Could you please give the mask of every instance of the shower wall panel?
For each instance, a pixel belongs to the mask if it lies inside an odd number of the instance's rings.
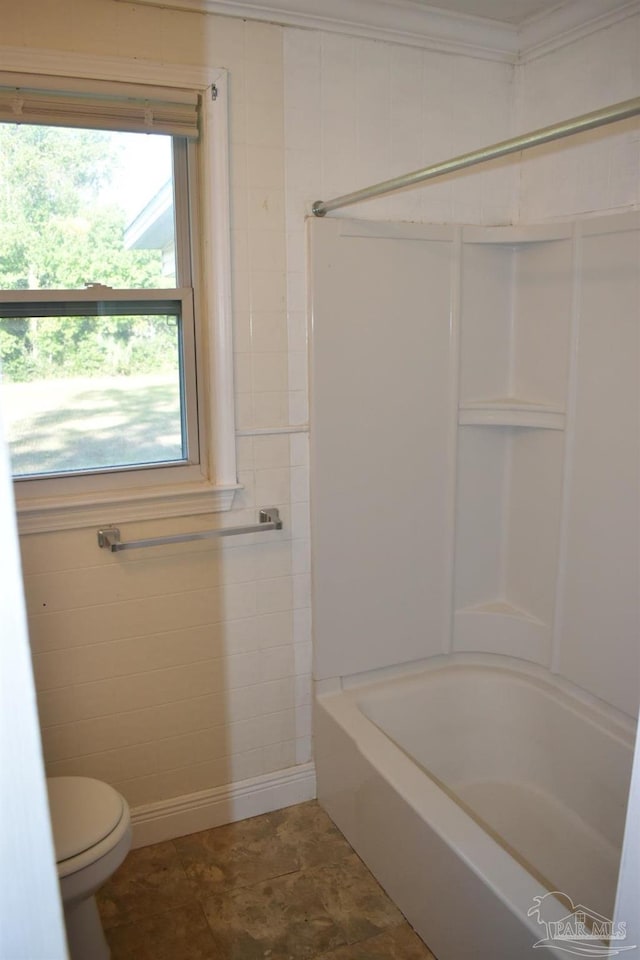
[[[640,653],[640,455],[640,212],[585,222],[582,227],[577,358],[573,405],[572,448],[568,464],[565,552],[557,648],[557,665],[560,672],[614,705],[632,714],[637,710]]]
[[[570,224],[508,228],[448,228],[350,221],[312,222],[312,479],[314,632],[317,679],[342,676],[421,659],[447,651],[499,654],[530,660],[564,676],[630,715],[637,710],[640,558],[640,348],[640,212]]]
[[[456,358],[452,317],[454,243],[452,228],[333,220],[310,222],[313,289],[311,372],[311,464],[314,613],[316,678],[327,678],[418,659],[442,652],[448,643],[450,613]]]

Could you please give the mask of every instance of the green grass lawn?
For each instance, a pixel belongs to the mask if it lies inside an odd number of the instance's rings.
[[[183,459],[178,374],[110,377],[85,377],[0,385],[3,411],[15,476],[97,469],[112,465],[127,466]]]

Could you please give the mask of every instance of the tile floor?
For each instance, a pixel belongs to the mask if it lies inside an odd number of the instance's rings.
[[[435,960],[318,804],[313,801],[262,816],[132,851],[99,896],[99,905],[113,960]]]

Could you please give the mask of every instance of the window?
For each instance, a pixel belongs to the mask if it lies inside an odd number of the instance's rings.
[[[235,457],[229,451],[234,429],[228,399],[231,394],[228,253],[225,247],[225,203],[217,203],[221,223],[212,231],[208,209],[201,217],[197,190],[200,168],[217,171],[217,188],[205,190],[207,207],[226,182],[226,158],[217,146],[199,143],[199,108],[204,91],[76,80],[50,81],[51,87],[30,76],[0,74],[0,226],[4,240],[0,250],[0,387],[19,503],[81,496],[154,487],[180,484],[185,495],[235,488]],[[211,277],[197,287],[199,237],[219,256],[210,273],[216,282],[214,302]],[[209,496],[208,509],[231,505],[232,493],[214,504]],[[214,455],[221,452],[222,476],[214,474]],[[164,513],[202,512],[204,500],[193,511],[174,508]],[[203,383],[218,378],[205,395]],[[209,318],[202,316],[208,299]]]

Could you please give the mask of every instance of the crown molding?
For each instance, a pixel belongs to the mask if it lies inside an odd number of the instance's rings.
[[[566,0],[551,10],[529,19],[518,27],[496,20],[451,12],[413,0],[277,0],[273,5],[263,0],[118,0],[123,2],[247,19],[391,42],[433,50],[511,63],[524,62],[541,56],[640,12],[640,0]]]
[[[489,19],[452,13],[410,0],[280,0],[276,7],[257,0],[117,0],[119,2],[227,16],[368,38],[444,52],[512,63],[529,61],[640,13],[640,0],[570,0],[548,12],[526,21],[520,28]],[[142,82],[157,71],[158,65],[139,60],[128,60],[123,76],[123,59],[115,57],[94,58],[77,54],[40,50],[39,72],[84,76]],[[162,64],[168,84],[175,86],[204,87],[215,81],[218,71]],[[0,62],[5,70],[31,70],[33,54],[27,49],[0,46]],[[66,71],[59,66],[65,57],[67,66]]]
[[[271,5],[260,0],[120,0],[159,7],[270,22],[275,24],[349,35],[511,63],[517,62],[518,32],[514,26],[485,18],[452,13],[410,0],[277,0],[277,4]]]
[[[593,33],[607,28],[640,13],[640,0],[572,0],[544,14],[526,21],[519,29],[519,44],[520,62],[527,62],[536,59]]]

